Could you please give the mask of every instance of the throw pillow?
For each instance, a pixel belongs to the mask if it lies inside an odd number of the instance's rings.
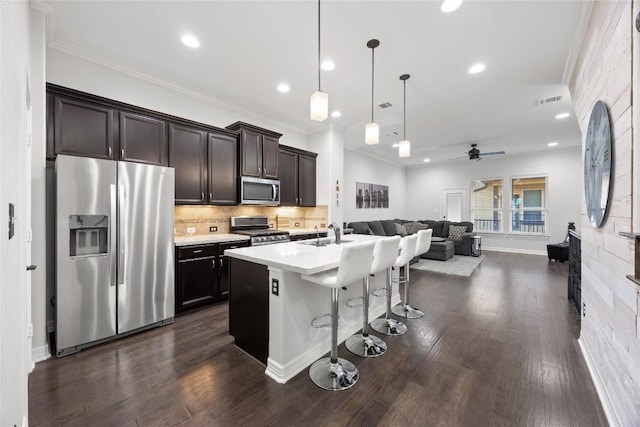
[[[466,231],[466,226],[458,226],[452,225],[450,226],[449,227],[449,231],[448,238],[451,240],[458,241],[462,240],[462,236]]]
[[[407,231],[405,227],[406,226],[396,223],[395,224],[395,233],[400,236],[403,237],[407,236]]]
[[[368,223],[369,227],[373,232],[374,235],[381,236],[385,236],[386,234],[384,229],[380,221],[369,221]]]
[[[407,232],[409,235],[417,233],[420,230],[426,230],[430,227],[429,226],[418,222],[414,222],[412,223],[404,225],[407,227]]]
[[[381,220],[380,222],[384,230],[386,236],[394,236],[396,233],[395,224],[393,221],[387,220]]]

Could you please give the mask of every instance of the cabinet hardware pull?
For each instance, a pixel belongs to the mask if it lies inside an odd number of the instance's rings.
[[[203,250],[194,250],[193,252],[194,254],[203,252]]]
[[[211,191],[209,194],[209,199],[210,201],[214,199],[213,198]]]
[[[201,199],[204,200],[205,198],[204,192],[202,192],[201,195]]]
[[[216,265],[215,264],[215,258],[213,258],[212,261],[212,267],[214,270]]]
[[[112,156],[112,148],[110,147],[108,147],[108,157],[111,158]]]
[[[124,153],[124,149],[121,149],[121,158],[124,158],[125,154]]]
[[[220,261],[220,267],[222,270],[223,266],[223,259],[221,256]]]

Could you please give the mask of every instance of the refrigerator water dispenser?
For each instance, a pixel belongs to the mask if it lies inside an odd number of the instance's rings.
[[[83,256],[106,255],[108,251],[108,216],[104,215],[69,215],[70,249],[70,257]]]

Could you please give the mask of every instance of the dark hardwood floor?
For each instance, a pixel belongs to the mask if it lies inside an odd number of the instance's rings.
[[[566,300],[568,264],[549,263],[545,257],[485,252],[486,258],[470,279],[412,270],[411,302],[426,313],[422,319],[408,321],[409,331],[402,337],[384,337],[390,347],[385,355],[375,359],[362,359],[352,355],[341,344],[339,354],[354,362],[360,371],[360,380],[350,391],[326,392],[310,382],[306,370],[283,386],[265,376],[263,367],[234,347],[227,330],[227,308],[225,303],[177,317],[174,324],[67,356],[38,363],[29,380],[30,425],[93,426],[144,426],[177,425],[202,426],[264,425],[511,426],[606,426],[606,419],[576,340],[578,335],[577,316]]]

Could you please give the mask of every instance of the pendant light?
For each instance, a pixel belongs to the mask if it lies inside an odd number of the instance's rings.
[[[318,90],[311,95],[310,110],[310,119],[316,121],[324,121],[328,116],[328,94],[321,91],[321,67],[320,63],[321,49],[320,16],[320,0],[318,0]]]
[[[376,39],[372,39],[367,42],[367,47],[371,49],[372,53],[372,87],[371,94],[372,92],[371,105],[371,123],[366,124],[365,133],[365,142],[370,145],[377,144],[379,143],[379,125],[374,122],[374,52],[375,48],[379,46],[380,41]]]
[[[403,81],[404,89],[404,127],[403,140],[399,142],[399,157],[410,157],[410,142],[406,138],[406,80],[410,78],[410,74],[402,74],[399,79]]]

